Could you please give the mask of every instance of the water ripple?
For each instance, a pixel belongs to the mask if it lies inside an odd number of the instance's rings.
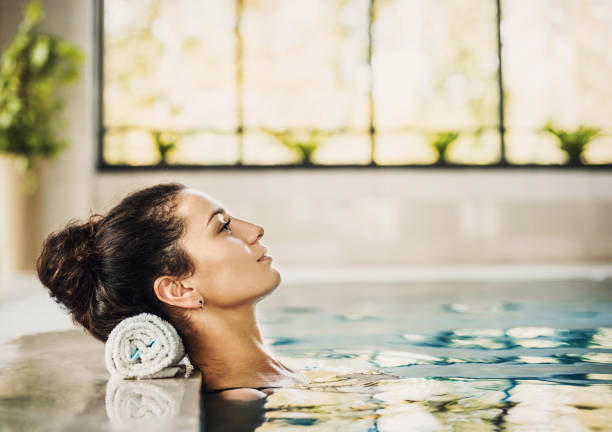
[[[530,348],[554,348],[561,347],[584,348],[612,348],[612,328],[566,329],[557,329],[545,327],[515,327],[506,329],[464,329],[439,331],[432,334],[404,334],[403,339],[411,345],[441,348],[455,348],[492,350],[511,349],[519,347]]]

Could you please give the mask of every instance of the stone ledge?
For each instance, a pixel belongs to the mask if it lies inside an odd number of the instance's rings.
[[[0,361],[0,410],[3,414],[3,425],[11,430],[75,430],[102,431],[122,429],[133,431],[169,430],[200,431],[200,401],[201,373],[196,370],[187,378],[109,381],[110,376],[104,364],[104,344],[78,330],[68,330],[23,336],[2,346]]]

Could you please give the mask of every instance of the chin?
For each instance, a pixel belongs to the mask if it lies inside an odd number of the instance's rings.
[[[279,286],[282,279],[281,275],[279,271],[275,269],[272,269],[275,276],[274,280],[275,282],[273,283],[271,288],[270,291],[273,291]]]
[[[279,286],[281,281],[281,277],[280,273],[276,270],[274,269],[273,273],[275,275],[273,280],[268,286],[268,287],[264,293],[258,297],[257,301],[259,301],[271,294]]]

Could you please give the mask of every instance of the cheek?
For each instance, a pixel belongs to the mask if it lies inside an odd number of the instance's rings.
[[[271,264],[258,262],[245,244],[238,239],[227,238],[212,246],[205,248],[201,248],[198,255],[193,259],[197,259],[199,276],[198,283],[202,288],[202,293],[208,302],[223,307],[227,307],[244,303],[259,298],[273,290],[280,282],[280,276],[277,270],[271,268]]]
[[[217,242],[213,242],[209,244],[198,247],[192,248],[192,256],[197,263],[198,267],[203,275],[209,275],[217,273],[221,269],[232,267],[238,267],[239,263],[244,261],[246,253],[243,249],[244,245],[233,242],[229,239]]]
[[[269,263],[247,262],[242,261],[238,266],[225,265],[219,266],[212,276],[209,286],[210,301],[220,306],[226,307],[256,300],[276,288],[280,282],[280,274],[275,269],[271,269]]]

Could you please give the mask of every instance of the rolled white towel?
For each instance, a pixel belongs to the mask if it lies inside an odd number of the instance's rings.
[[[185,355],[185,349],[181,339],[173,326],[158,316],[147,313],[142,313],[123,320],[112,330],[105,344],[105,360],[106,366],[112,376],[124,379],[129,378],[159,378],[175,376],[178,371],[182,369],[178,364]],[[184,360],[189,364],[188,358]]]

